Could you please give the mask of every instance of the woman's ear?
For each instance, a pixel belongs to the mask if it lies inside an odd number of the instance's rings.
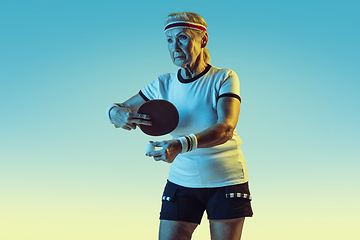
[[[202,38],[201,47],[204,48],[207,46],[208,40],[208,35],[206,32]]]

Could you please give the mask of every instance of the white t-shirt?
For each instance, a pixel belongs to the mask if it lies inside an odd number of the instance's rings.
[[[226,96],[235,97],[240,100],[240,90],[238,77],[234,71],[227,69],[221,69],[209,65],[201,74],[191,79],[183,79],[180,74],[180,70],[174,73],[170,73],[159,76],[156,80],[148,84],[140,91],[140,95],[146,100],[163,99],[169,101],[175,105],[179,113],[179,123],[176,129],[169,134],[176,138],[193,133],[196,134],[217,123],[217,102],[220,97]],[[190,152],[179,154],[171,165],[168,179],[169,181],[182,186],[196,188],[215,187],[219,187],[243,183],[248,181],[246,162],[240,147],[242,142],[235,130],[232,138],[225,143],[214,147],[206,148],[199,148]]]

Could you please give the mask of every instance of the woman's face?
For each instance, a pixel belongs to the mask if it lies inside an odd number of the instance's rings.
[[[186,32],[184,28],[176,29],[170,30],[166,32],[166,37],[171,58],[174,64],[180,67],[184,68],[187,66],[192,66],[196,61],[199,57],[202,50],[201,37],[192,37],[188,34]]]

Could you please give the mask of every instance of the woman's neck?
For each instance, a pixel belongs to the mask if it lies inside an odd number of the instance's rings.
[[[191,64],[186,65],[184,69],[183,67],[181,70],[181,74],[184,79],[188,79],[193,78],[197,75],[204,71],[208,64],[201,59],[198,60],[200,61],[196,61],[192,67]]]

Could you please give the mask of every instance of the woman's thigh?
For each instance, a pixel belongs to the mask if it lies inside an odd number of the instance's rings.
[[[242,231],[245,218],[243,217],[241,218],[232,219],[218,220],[209,220],[210,222],[210,226],[211,240],[240,240],[241,238]]]
[[[182,221],[166,220],[160,220],[159,239],[160,240],[190,240],[192,235],[194,231],[198,225],[197,223],[186,222]]]

